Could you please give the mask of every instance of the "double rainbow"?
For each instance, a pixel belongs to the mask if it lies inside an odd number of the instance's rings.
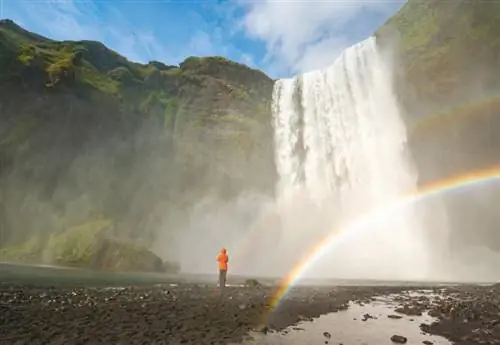
[[[500,164],[487,169],[470,172],[464,174],[458,175],[429,184],[415,191],[406,194],[396,201],[376,210],[367,213],[338,229],[334,229],[329,235],[324,238],[300,261],[282,281],[270,300],[271,311],[275,309],[289,290],[303,275],[312,264],[318,260],[332,247],[336,245],[343,235],[355,232],[368,224],[387,217],[401,209],[411,204],[419,202],[445,193],[496,181],[500,181]]]

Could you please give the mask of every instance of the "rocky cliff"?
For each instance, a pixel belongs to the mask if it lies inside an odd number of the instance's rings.
[[[269,108],[273,81],[261,72],[219,57],[187,59],[178,66],[169,66],[154,61],[144,65],[131,62],[96,41],[57,42],[26,31],[9,20],[0,21],[0,232],[3,246],[24,243],[36,233],[42,243],[54,242],[54,236],[102,219],[112,222],[106,233],[114,239],[121,238],[151,245],[161,232],[175,231],[187,222],[192,205],[206,195],[229,201],[244,191],[271,194],[275,181]],[[409,130],[410,149],[418,170],[421,184],[500,163],[500,80],[497,75],[500,68],[500,4],[492,1],[409,0],[405,6],[376,32],[378,40],[394,67],[396,88]],[[500,190],[495,184],[460,195],[442,195],[455,242],[486,244],[500,250],[500,234],[496,227],[500,220],[496,207],[500,199]]]
[[[479,0],[465,1],[409,0],[406,5],[377,32],[378,39],[382,46],[392,53],[391,57],[394,64],[396,89],[405,113],[410,135],[410,146],[419,174],[421,184],[474,170],[484,169],[500,163],[500,81],[498,77],[500,69],[500,40],[498,34],[500,27],[500,2]],[[495,249],[500,249],[500,233],[497,228],[500,220],[500,214],[495,210],[500,198],[500,190],[497,185],[491,183],[486,186],[479,186],[463,194],[443,195],[443,200],[449,215],[453,242],[486,244]]]
[[[189,57],[177,67],[154,61],[144,65],[131,62],[97,41],[56,41],[28,32],[9,20],[1,20],[0,27],[0,221],[1,246],[10,246],[22,243],[36,234],[41,241],[48,241],[53,235],[103,218],[113,223],[108,232],[114,237],[142,243],[150,247],[160,231],[172,231],[188,217],[190,207],[204,195],[228,201],[243,191],[272,192],[274,184],[272,133],[269,108],[273,81],[263,73],[220,57],[201,58]]]

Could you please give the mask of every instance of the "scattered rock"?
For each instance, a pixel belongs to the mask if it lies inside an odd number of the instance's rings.
[[[398,335],[394,335],[391,337],[391,341],[395,343],[402,344],[406,344],[407,342],[407,338],[403,336]]]
[[[4,316],[0,333],[1,339],[15,339],[19,343],[34,343],[28,334],[36,334],[38,343],[51,343],[56,338],[59,343],[70,344],[82,341],[93,344],[125,343],[129,344],[162,342],[176,344],[198,344],[202,343],[217,345],[242,342],[251,329],[264,334],[274,331],[285,331],[288,327],[324,314],[348,308],[348,302],[356,298],[367,298],[374,295],[398,292],[403,288],[345,287],[335,287],[333,295],[331,287],[313,288],[292,288],[283,300],[279,308],[270,313],[268,300],[276,288],[263,286],[257,289],[248,287],[227,289],[222,297],[213,286],[176,283],[172,282],[150,286],[118,288],[77,288],[0,284],[0,313]],[[262,326],[255,327],[266,313],[269,317]]]
[[[377,319],[377,317],[375,317],[369,314],[364,314],[366,315],[363,315],[362,321],[367,321],[369,319]]]
[[[1,339],[15,339],[19,343],[32,343],[36,341],[28,334],[36,334],[38,343],[51,343],[55,338],[60,343],[71,344],[79,341],[95,344],[157,342],[159,338],[166,343],[207,344],[219,345],[241,342],[252,329],[263,334],[274,331],[285,332],[291,329],[304,330],[296,324],[324,314],[346,309],[350,300],[364,300],[369,297],[401,292],[402,287],[337,287],[333,297],[331,288],[292,288],[278,309],[268,314],[270,306],[267,301],[274,291],[271,287],[228,289],[222,298],[213,287],[190,284],[166,284],[143,287],[109,288],[71,288],[48,286],[40,287],[26,285],[22,286],[0,283],[0,314],[4,316],[0,333]],[[437,322],[419,325],[424,333],[444,336],[457,345],[489,345],[500,344],[500,290],[483,287],[467,287],[461,286],[440,291],[439,295],[424,298],[407,294],[398,294],[397,302],[404,311],[414,311],[427,312],[437,318]],[[390,338],[393,343],[405,344],[407,339],[399,334]],[[269,315],[265,324],[255,327],[264,314]],[[332,336],[329,332],[323,332],[324,341],[329,342]],[[363,320],[376,318],[372,315],[365,314]],[[389,318],[400,319],[401,315],[388,315]],[[431,341],[424,341],[423,345],[432,345]]]
[[[401,319],[402,317],[403,316],[395,315],[389,315],[386,317],[393,319]]]
[[[410,316],[422,316],[423,312],[425,309],[424,307],[420,306],[415,306],[405,305],[405,306],[395,309],[395,312],[402,314],[404,314]]]
[[[245,285],[248,287],[258,287],[263,285],[255,279],[248,279],[245,281]]]
[[[259,333],[260,332],[266,334],[267,334],[269,330],[267,326],[264,325],[262,326],[257,329]]]

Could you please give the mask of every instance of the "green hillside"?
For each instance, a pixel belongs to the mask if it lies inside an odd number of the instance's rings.
[[[391,52],[394,66],[396,89],[403,108],[410,135],[410,147],[418,170],[421,184],[474,170],[478,170],[500,164],[500,35],[500,2],[481,0],[465,1],[409,0],[403,8],[378,30],[377,35],[382,47]],[[500,202],[500,189],[492,184],[487,190],[477,190],[472,194],[445,196],[444,200],[453,233],[465,243],[486,243],[496,249],[500,249],[500,234],[497,228],[500,218],[495,206]]]
[[[162,231],[174,231],[187,221],[190,208],[202,196],[209,195],[227,201],[244,190],[272,193],[275,177],[273,165],[271,124],[269,107],[273,81],[262,72],[220,57],[188,58],[178,66],[169,66],[157,61],[144,65],[131,62],[97,41],[54,41],[26,31],[10,20],[1,20],[0,27],[0,220],[1,247],[21,245],[36,235],[45,241],[52,235],[105,218],[113,222],[112,237],[151,246]]]
[[[189,216],[195,204],[207,196],[216,200],[232,201],[243,193],[273,193],[276,176],[273,157],[270,106],[273,81],[262,72],[220,57],[188,58],[177,67],[155,61],[145,64],[133,63],[100,43],[91,41],[59,42],[26,31],[11,21],[3,19],[0,23],[0,214],[1,256],[11,259],[44,260],[102,266],[106,268],[120,267],[118,257],[132,247],[147,252],[161,241],[163,260],[177,245],[165,243],[165,234],[173,234],[189,224]],[[375,35],[394,68],[394,84],[409,130],[410,149],[418,170],[420,184],[500,163],[500,80],[498,76],[500,69],[500,3],[486,0],[464,1],[410,0]],[[495,207],[500,201],[500,189],[493,187],[476,196],[482,206],[470,207],[471,197],[444,198],[452,229],[462,240],[492,243],[491,247],[500,247],[500,234],[495,227],[500,219]],[[63,243],[74,243],[75,229],[86,232],[103,219],[113,224],[98,234],[98,243],[86,241],[73,252],[67,252]],[[114,248],[114,242],[123,249],[96,254],[95,248]],[[122,266],[137,270],[136,263],[127,263]]]

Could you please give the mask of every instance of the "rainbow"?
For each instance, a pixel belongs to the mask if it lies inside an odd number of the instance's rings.
[[[333,231],[310,250],[306,256],[287,274],[280,284],[278,288],[272,296],[269,303],[270,307],[267,311],[273,311],[280,303],[290,289],[301,277],[306,272],[308,268],[341,239],[341,236],[348,233],[352,233],[366,225],[380,219],[384,219],[400,209],[410,204],[438,195],[463,188],[475,186],[479,184],[500,180],[500,164],[486,169],[474,171],[459,175],[454,176],[428,184],[416,190],[405,194],[396,201],[367,213],[347,224]]]
[[[428,134],[437,129],[442,128],[452,123],[456,123],[480,117],[496,116],[500,109],[500,95],[492,94],[494,95],[488,94],[472,102],[466,102],[460,103],[452,107],[446,109],[433,115],[424,115],[418,120],[409,126],[408,135],[410,139],[420,139],[426,134]]]
[[[425,136],[431,134],[433,130],[437,130],[441,128],[448,128],[451,123],[457,123],[479,118],[484,117],[495,116],[500,110],[500,95],[492,94],[486,94],[473,102],[464,102],[448,108],[433,115],[424,115],[418,120],[409,126],[408,133],[409,140],[423,140]],[[247,236],[236,246],[234,256],[233,262],[236,267],[241,263],[248,254],[252,243],[255,243],[262,234],[265,229],[269,229],[262,224],[272,221],[274,210],[270,210],[261,216],[259,220],[254,225]],[[429,185],[420,190],[420,193],[429,189],[431,185]],[[442,181],[448,181],[448,179]]]

